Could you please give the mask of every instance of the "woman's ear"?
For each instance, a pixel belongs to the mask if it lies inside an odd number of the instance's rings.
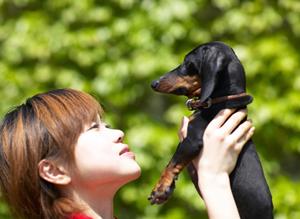
[[[44,159],[40,161],[38,165],[38,169],[40,177],[49,182],[54,184],[61,185],[66,185],[70,183],[71,182],[71,178],[67,171],[66,172],[65,168],[60,165],[57,165],[53,162],[49,160],[45,159]]]

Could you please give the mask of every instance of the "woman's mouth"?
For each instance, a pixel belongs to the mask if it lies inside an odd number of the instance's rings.
[[[133,159],[135,159],[135,154],[129,150],[128,146],[124,147],[119,153],[119,155],[123,157],[127,157]]]

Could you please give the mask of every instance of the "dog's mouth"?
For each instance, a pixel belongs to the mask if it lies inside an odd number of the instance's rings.
[[[180,95],[187,96],[189,98],[195,97],[199,97],[201,93],[201,87],[196,88],[192,89],[190,89],[186,87],[180,87],[176,88],[172,87],[169,88],[165,87],[162,89],[152,88],[156,91],[162,93],[167,93],[176,95]]]
[[[193,90],[188,90],[188,89],[184,87],[181,87],[173,91],[169,92],[169,93],[177,95],[181,95],[185,96],[189,98],[200,97],[201,92],[201,88],[197,88]]]
[[[167,77],[163,77],[158,80],[154,81],[153,81],[151,85],[154,90],[161,93],[166,93],[178,95],[183,95],[189,97],[189,98],[194,97],[200,96],[201,90],[201,83],[197,76],[193,76],[195,77],[172,77],[174,78]]]

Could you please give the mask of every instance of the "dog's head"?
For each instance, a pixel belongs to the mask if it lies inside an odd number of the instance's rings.
[[[221,89],[219,93],[225,92],[224,96],[227,95],[244,91],[245,87],[245,79],[243,67],[239,61],[231,48],[224,44],[219,42],[213,42],[205,44],[199,46],[187,54],[184,59],[183,63],[173,70],[164,75],[157,80],[153,81],[151,85],[154,90],[159,92],[180,95],[184,95],[190,98],[193,97],[199,97],[202,102],[206,101],[216,90],[216,84],[220,81],[222,85],[217,89]]]

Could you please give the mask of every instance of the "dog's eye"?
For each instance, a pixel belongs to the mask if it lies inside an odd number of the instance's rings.
[[[187,73],[190,75],[196,74],[198,72],[197,69],[193,63],[188,63],[187,66]]]

